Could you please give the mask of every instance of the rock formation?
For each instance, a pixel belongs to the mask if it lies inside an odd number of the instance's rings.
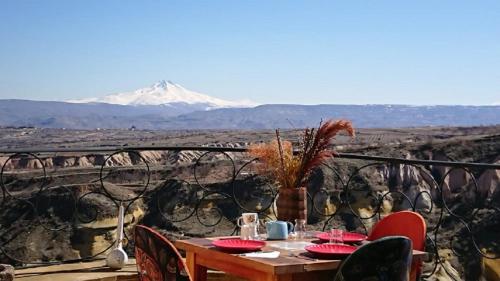
[[[0,281],[13,281],[15,276],[14,268],[10,265],[0,264]]]
[[[471,181],[471,176],[465,169],[457,168],[452,168],[445,166],[440,166],[436,165],[431,167],[431,172],[435,177],[438,184],[442,184],[441,185],[444,200],[450,200],[455,198],[456,194],[461,192]],[[452,161],[442,152],[433,153],[432,160],[443,161]]]
[[[478,191],[482,198],[484,198],[488,200],[492,200],[500,196],[500,170],[489,169],[484,172],[479,178],[477,182],[479,189]],[[500,164],[500,156],[495,162],[496,164]]]

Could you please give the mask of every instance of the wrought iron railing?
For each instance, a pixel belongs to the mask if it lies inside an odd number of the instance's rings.
[[[245,148],[211,147],[120,147],[112,148],[6,150],[0,151],[0,158],[3,163],[0,173],[1,194],[0,199],[0,257],[9,262],[24,266],[79,261],[99,258],[113,246],[114,214],[119,203],[126,203],[127,225],[139,223],[157,226],[173,237],[237,234],[236,218],[243,212],[256,212],[264,219],[272,219],[276,214],[274,203],[279,190],[255,172],[257,159],[248,158]],[[445,271],[442,249],[450,249],[459,259],[472,258],[499,259],[500,239],[483,239],[500,214],[498,179],[488,177],[488,173],[500,171],[500,165],[496,164],[407,159],[340,153],[335,159],[314,173],[308,191],[308,219],[311,229],[323,230],[335,225],[351,230],[368,233],[371,226],[388,213],[408,208],[423,215],[428,225],[427,244],[431,266],[424,277],[432,276],[438,269]]]

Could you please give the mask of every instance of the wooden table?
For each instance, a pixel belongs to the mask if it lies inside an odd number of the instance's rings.
[[[176,247],[185,251],[187,256],[186,262],[190,273],[195,281],[205,281],[207,278],[207,268],[223,271],[232,275],[245,278],[252,280],[278,281],[305,280],[332,280],[335,275],[336,270],[339,266],[342,260],[334,260],[314,259],[304,250],[284,250],[280,248],[273,247],[271,241],[261,250],[266,251],[281,251],[280,257],[274,259],[268,258],[252,258],[224,252],[211,245],[212,241],[219,238],[195,238],[187,240],[180,240],[176,241]],[[426,253],[415,250],[413,258],[423,258]]]

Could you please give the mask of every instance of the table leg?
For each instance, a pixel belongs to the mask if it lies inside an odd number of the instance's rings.
[[[293,276],[292,280],[295,281],[309,280],[320,281],[329,281],[333,280],[336,273],[336,271],[334,270],[322,270],[318,271],[314,271],[298,273],[293,274]]]
[[[267,281],[292,281],[293,279],[293,275],[291,274],[281,274],[279,275],[267,274],[264,280]]]
[[[186,261],[189,273],[191,276],[193,281],[206,281],[207,279],[207,268],[198,264],[197,263],[197,256],[195,253],[191,252],[187,252],[186,255]]]

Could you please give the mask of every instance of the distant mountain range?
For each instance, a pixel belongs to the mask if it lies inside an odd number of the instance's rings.
[[[258,105],[250,101],[228,101],[192,91],[185,88],[178,84],[168,81],[162,80],[149,87],[142,88],[134,91],[109,95],[101,98],[90,98],[78,100],[70,100],[67,102],[76,103],[102,103],[124,105],[133,105],[137,106],[150,105],[177,106],[178,104],[191,105],[196,110],[204,109],[209,110],[218,108],[237,107],[250,107]]]
[[[61,128],[76,129],[115,128],[160,129],[252,129],[297,128],[316,126],[321,119],[335,119],[346,118],[352,120],[357,128],[374,128],[429,126],[468,126],[500,124],[500,105],[490,106],[425,106],[391,105],[293,105],[280,104],[255,106],[256,104],[249,101],[227,101],[191,91],[171,82],[161,81],[151,86],[131,92],[109,95],[102,98],[94,98],[62,102],[19,100],[0,100],[0,126]]]

